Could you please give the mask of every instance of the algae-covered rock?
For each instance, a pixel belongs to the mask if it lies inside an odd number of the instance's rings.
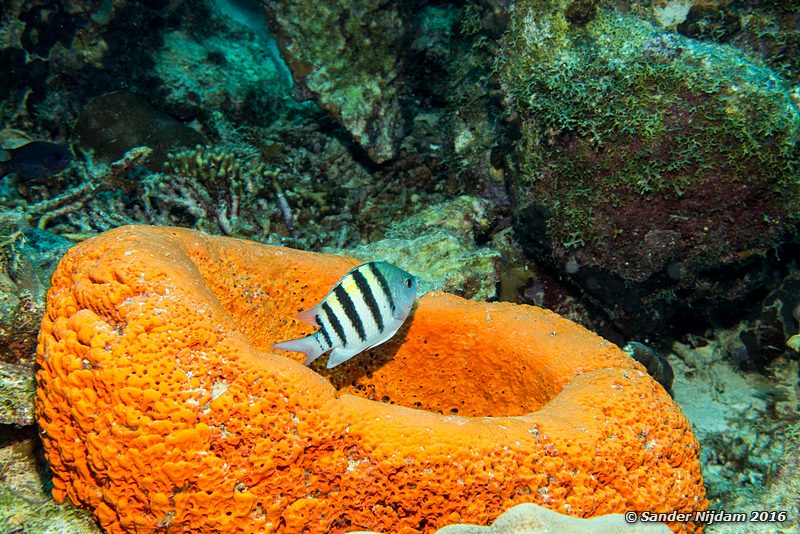
[[[0,361],[12,363],[31,362],[44,302],[43,293],[35,288],[21,286],[7,273],[5,261],[0,267]]]
[[[56,505],[48,493],[51,485],[48,475],[42,473],[46,470],[36,458],[36,442],[32,437],[8,435],[7,431],[0,431],[0,474],[3,482],[0,486],[0,531],[13,533],[22,532],[60,534],[93,534],[101,532],[89,513],[75,508],[71,505]]]
[[[182,29],[165,34],[163,46],[156,56],[155,72],[163,84],[164,99],[168,110],[179,112],[188,118],[198,113],[206,113],[210,110],[220,110],[240,121],[250,120],[263,123],[280,115],[294,103],[290,98],[291,81],[272,41],[266,33],[266,28],[261,32],[242,27],[228,20],[231,32],[235,29],[250,32],[250,39],[235,38],[223,32],[200,39]]]
[[[475,300],[485,300],[495,297],[500,274],[501,257],[497,251],[487,247],[480,247],[475,244],[475,231],[488,224],[486,204],[472,197],[463,196],[453,200],[432,206],[398,224],[391,226],[386,233],[386,238],[345,252],[347,254],[365,261],[380,260],[388,261],[420,276],[420,293],[434,290],[444,291]]]
[[[402,127],[402,120],[399,100],[401,85],[398,80],[402,67],[398,52],[403,47],[404,31],[397,4],[383,0],[338,0],[322,3],[313,1],[279,2],[265,2],[268,20],[293,76],[299,96],[313,99],[336,118],[365,149],[376,162],[386,161],[395,155]]]
[[[66,249],[64,242],[71,244],[66,240],[48,232],[35,229],[25,229],[20,212],[4,211],[0,215],[0,234],[7,238],[0,240],[0,362],[4,362],[31,366],[40,322],[44,309],[45,291],[56,261]]]
[[[598,7],[590,17],[570,18],[568,1],[538,2],[519,2],[510,12],[511,25],[502,41],[496,71],[511,117],[516,119],[521,135],[517,146],[518,172],[510,179],[516,206],[516,228],[529,253],[561,270],[569,263],[572,280],[616,313],[615,322],[628,332],[657,327],[678,312],[693,306],[710,313],[746,296],[765,282],[757,267],[763,265],[765,251],[776,244],[798,220],[800,115],[781,77],[730,47],[702,43],[655,28],[643,20]]]
[[[44,310],[46,289],[57,261],[72,243],[65,239],[46,231],[25,227],[24,216],[20,211],[0,211],[0,235],[5,236],[0,242],[0,425],[26,426],[34,423],[33,415],[35,392],[35,380],[34,355],[39,328]]]
[[[420,277],[419,287],[421,293],[432,291],[444,291],[475,300],[483,301],[496,296],[496,285],[499,279],[498,269],[501,259],[496,251],[483,247],[476,247],[450,234],[438,231],[412,239],[403,239],[389,238],[356,248],[346,252],[354,257],[367,261],[381,259],[397,265],[404,269],[409,269]]]
[[[773,438],[784,448],[784,453],[773,467],[773,475],[759,491],[745,492],[730,504],[731,508],[745,513],[750,517],[760,518],[761,522],[748,522],[747,532],[770,534],[788,534],[800,531],[800,459],[800,424],[795,423],[787,434]],[[734,523],[721,523],[706,531],[715,534],[737,534],[742,531],[742,525]]]
[[[34,370],[32,366],[8,363],[0,361],[0,424],[7,425],[24,426],[34,424],[34,403],[36,386],[34,378]]]

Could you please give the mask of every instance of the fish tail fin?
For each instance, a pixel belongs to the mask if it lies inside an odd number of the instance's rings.
[[[309,365],[321,355],[325,352],[325,350],[316,338],[316,335],[307,336],[307,337],[290,340],[272,345],[272,348],[287,351],[304,353],[306,356],[305,365]]]

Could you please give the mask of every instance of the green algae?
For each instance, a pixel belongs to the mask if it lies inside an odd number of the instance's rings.
[[[726,183],[745,185],[762,196],[769,221],[755,226],[742,240],[750,243],[767,241],[798,219],[797,203],[800,198],[799,159],[796,147],[800,134],[800,116],[782,79],[768,68],[750,60],[733,48],[699,42],[659,30],[642,20],[603,9],[586,25],[577,26],[569,23],[562,10],[564,2],[523,2],[512,15],[510,28],[501,42],[501,51],[494,68],[512,113],[518,117],[521,135],[518,153],[519,176],[513,182],[522,210],[534,203],[544,205],[552,214],[548,229],[554,245],[603,247],[638,246],[641,236],[631,236],[631,225],[620,218],[620,208],[655,199],[661,205],[655,223],[666,225],[668,215],[693,217],[699,209],[707,214],[726,209],[725,200],[738,201],[736,189],[714,206]],[[697,232],[696,224],[686,234]]]

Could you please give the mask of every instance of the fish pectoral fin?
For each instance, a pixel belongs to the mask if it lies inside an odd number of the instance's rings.
[[[386,330],[378,337],[374,340],[375,341],[364,350],[368,350],[376,347],[384,343],[393,337],[397,332],[402,323],[400,323],[396,326],[388,326]]]
[[[333,350],[330,355],[327,365],[329,369],[338,365],[367,350],[369,350],[384,343],[393,337],[399,329],[402,323],[399,323],[395,326],[389,326],[380,336],[375,339],[373,343],[366,347],[362,347],[351,349],[338,348]]]
[[[318,323],[317,318],[320,310],[318,305],[306,310],[301,312],[296,315],[296,318],[302,322],[311,326],[322,326]]]
[[[332,351],[327,362],[327,368],[330,369],[350,359],[366,349],[360,347],[355,349],[351,349],[337,348]]]

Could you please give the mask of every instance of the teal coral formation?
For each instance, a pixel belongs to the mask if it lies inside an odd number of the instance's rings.
[[[233,22],[229,22],[230,27],[224,26],[222,30],[209,36],[199,36],[180,30],[165,34],[163,46],[158,52],[154,71],[162,81],[166,94],[164,98],[168,109],[179,111],[184,117],[212,113],[224,114],[241,122],[266,122],[276,119],[299,106],[290,97],[291,81],[265,28],[261,31],[241,27]],[[244,39],[234,33],[247,31],[249,38]]]
[[[522,2],[511,10],[511,23],[494,68],[507,102],[509,116],[519,124],[520,140],[517,148],[518,174],[511,178],[521,239],[562,266],[571,259],[584,267],[601,270],[621,284],[641,284],[657,274],[691,292],[703,284],[695,279],[703,270],[737,263],[745,250],[771,248],[798,220],[800,115],[781,77],[729,47],[699,42],[657,29],[641,19],[600,8],[593,19],[582,25],[572,24],[564,14],[565,2]],[[585,279],[583,288],[593,290]]]

